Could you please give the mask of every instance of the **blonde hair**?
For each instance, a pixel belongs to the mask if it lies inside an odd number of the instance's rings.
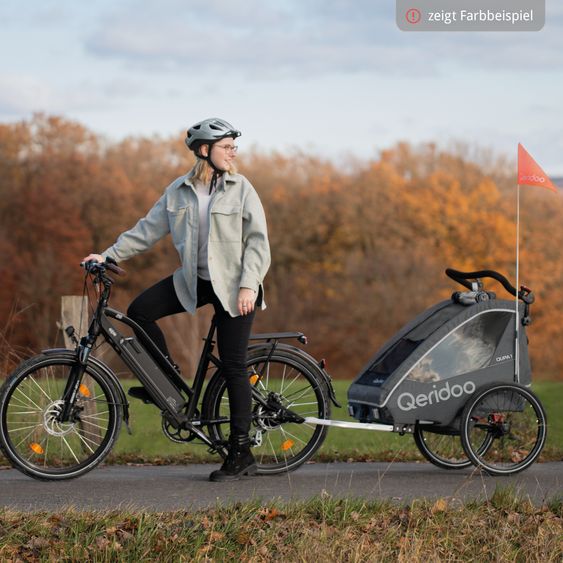
[[[194,170],[194,174],[193,178],[205,184],[207,184],[211,181],[211,177],[213,173],[213,169],[206,160],[201,158],[197,157],[196,162],[193,169]],[[226,171],[232,174],[237,172],[235,165],[231,164],[230,168]]]

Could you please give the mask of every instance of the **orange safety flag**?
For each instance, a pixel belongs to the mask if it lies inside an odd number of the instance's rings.
[[[522,145],[519,142],[518,147],[518,184],[521,185],[537,186],[546,188],[555,192],[559,191],[542,169],[535,161]]]

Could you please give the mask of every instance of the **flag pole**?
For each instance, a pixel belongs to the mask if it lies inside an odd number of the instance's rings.
[[[520,211],[520,182],[517,185],[517,217],[516,240],[516,285],[515,308],[515,378],[516,382],[520,382],[519,348],[519,300],[518,296],[519,290],[519,239]]]

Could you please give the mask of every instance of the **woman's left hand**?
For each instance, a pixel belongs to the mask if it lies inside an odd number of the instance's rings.
[[[238,298],[238,310],[241,315],[246,315],[252,312],[254,309],[256,297],[256,292],[249,288],[240,288]]]

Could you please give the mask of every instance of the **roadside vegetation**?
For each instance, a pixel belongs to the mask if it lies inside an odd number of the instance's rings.
[[[261,504],[253,502],[192,512],[144,513],[130,511],[84,512],[69,510],[53,514],[40,512],[31,514],[16,513],[8,510],[0,511],[0,560],[5,561],[221,561],[232,560],[266,562],[274,559],[284,561],[355,561],[378,560],[411,561],[438,560],[461,561],[527,561],[560,562],[563,557],[563,502],[556,498],[542,506],[535,506],[526,500],[517,497],[512,489],[498,489],[489,500],[456,505],[445,499],[430,501],[415,501],[405,506],[386,501],[338,500],[327,497],[302,502]]]
[[[255,332],[300,330],[309,336],[309,349],[315,357],[325,358],[335,378],[349,379],[392,334],[413,316],[460,288],[443,274],[448,267],[464,270],[495,269],[515,279],[516,162],[481,148],[451,143],[447,146],[402,142],[361,159],[342,158],[338,163],[302,150],[270,152],[246,145],[243,136],[237,165],[259,191],[267,216],[273,262],[265,282],[268,310],[255,318]],[[170,181],[189,170],[193,163],[179,132],[168,138],[133,136],[115,143],[66,118],[38,114],[29,120],[0,124],[0,247],[2,258],[2,283],[0,287],[0,327],[4,326],[14,308],[25,311],[12,328],[11,342],[18,347],[37,350],[63,343],[56,322],[60,317],[60,296],[82,294],[83,273],[77,264],[84,255],[107,248],[121,232],[133,225],[156,201]],[[563,305],[563,271],[559,254],[563,243],[563,199],[545,189],[522,189],[520,282],[532,288],[537,298],[532,308],[533,325],[529,328],[531,357],[537,379],[563,380],[563,355],[558,343]],[[168,237],[151,250],[124,263],[129,275],[117,281],[110,305],[123,311],[140,291],[176,270],[179,258]],[[162,320],[172,356],[186,374],[194,373],[210,311],[201,311],[197,316],[175,315]],[[505,298],[507,293],[495,282],[487,282],[487,287]]]

